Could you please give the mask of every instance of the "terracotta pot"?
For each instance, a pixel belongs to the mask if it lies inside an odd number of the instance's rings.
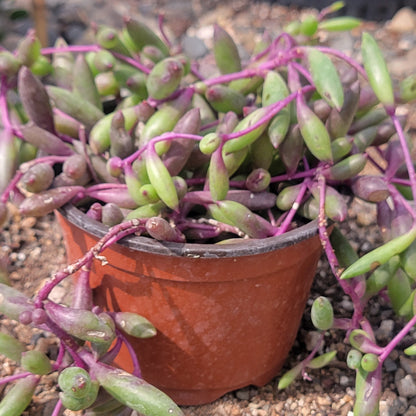
[[[163,243],[144,237],[128,237],[104,252],[109,264],[103,267],[98,260],[94,265],[91,281],[96,303],[109,310],[133,311],[146,317],[157,327],[158,335],[146,340],[130,339],[138,355],[144,378],[168,394],[179,404],[186,405],[208,403],[230,391],[250,385],[262,386],[271,380],[280,370],[295,339],[321,252],[316,221],[281,236],[258,240],[249,240],[241,244],[215,245]],[[107,231],[105,226],[88,218],[76,208],[69,205],[56,214],[62,228],[69,262],[76,260]],[[122,349],[116,363],[128,371],[132,366],[127,350]]]

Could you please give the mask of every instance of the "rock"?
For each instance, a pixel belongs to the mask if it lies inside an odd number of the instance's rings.
[[[183,37],[182,45],[185,55],[190,56],[195,59],[198,59],[204,56],[208,51],[208,49],[205,44],[203,40],[197,37],[193,36],[187,36],[187,35]]]
[[[379,408],[380,412],[380,416],[396,416],[398,413],[398,409],[396,405],[395,404],[397,401],[397,396],[394,392],[390,391],[385,391],[380,402]]]
[[[416,406],[411,405],[408,409],[404,414],[404,416],[416,416]]]
[[[398,367],[397,366],[396,362],[389,357],[384,362],[384,367],[386,371],[391,373],[396,371]]]
[[[408,7],[404,7],[397,12],[394,16],[391,21],[387,26],[388,29],[394,32],[401,33],[410,32],[416,30],[416,13],[412,9]]]
[[[404,377],[396,381],[396,387],[401,397],[411,397],[416,395],[416,384],[413,378],[410,374],[409,374]]]
[[[307,351],[311,351],[315,348],[321,337],[321,333],[318,331],[310,331],[305,334],[305,336],[304,340],[306,347]]]
[[[350,381],[349,377],[348,377],[344,375],[342,375],[339,382],[341,386],[346,386],[350,385]]]
[[[376,338],[379,340],[383,340],[390,339],[394,329],[394,321],[389,319],[388,319],[381,321],[379,328],[375,331]]]
[[[416,374],[416,360],[411,359],[404,356],[400,356],[400,365],[407,374]]]
[[[406,409],[407,404],[407,400],[403,397],[398,397],[394,392],[390,391],[386,391],[383,395],[380,404],[380,416],[395,416],[403,413]]]
[[[250,398],[250,393],[248,389],[241,389],[243,390],[239,390],[235,393],[237,398],[241,400],[249,400]]]

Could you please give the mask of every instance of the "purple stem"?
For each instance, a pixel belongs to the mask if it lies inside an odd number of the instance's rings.
[[[280,226],[278,228],[275,234],[273,235],[280,235],[286,232],[291,224],[292,220],[296,213],[299,208],[300,204],[302,201],[309,184],[310,184],[310,180],[306,179],[302,182],[302,183],[301,187],[292,206],[288,212],[284,220]]]
[[[398,178],[393,178],[390,180],[392,183],[396,183],[396,184],[410,187],[410,180],[406,179]]]
[[[379,355],[379,359],[380,363],[383,363],[385,359],[386,359],[399,343],[409,332],[414,326],[416,323],[416,315],[414,315],[409,321],[395,337],[384,347],[383,352]]]
[[[400,202],[410,214],[413,218],[416,223],[416,212],[414,208],[410,205],[409,201],[405,198],[403,196],[394,186],[388,183],[387,184],[390,192],[394,199],[396,199],[400,201]]]
[[[61,367],[63,360],[65,356],[65,352],[66,352],[65,348],[61,343],[58,353],[58,355],[55,361],[54,366],[57,370],[58,369]]]
[[[94,181],[95,182],[99,182],[99,180],[96,172],[94,168],[88,151],[87,142],[87,138],[85,128],[85,126],[81,124],[79,128],[78,133],[79,139],[82,145],[83,150],[86,163],[87,163],[88,169]]]
[[[281,33],[280,35],[275,38],[271,44],[262,51],[256,55],[251,59],[252,63],[253,61],[257,61],[259,60],[269,53],[279,51],[283,50],[278,47],[278,43],[283,39],[287,42],[287,46],[284,50],[289,50],[294,47],[295,43],[296,43],[293,37],[291,36],[287,33]]]
[[[222,140],[229,140],[240,137],[256,129],[273,118],[274,116],[291,102],[296,99],[299,94],[303,94],[307,92],[316,89],[312,86],[305,86],[299,90],[289,95],[284,99],[270,105],[266,107],[269,111],[267,115],[263,117],[257,122],[245,129],[232,133],[222,135]]]
[[[178,139],[187,139],[192,140],[199,141],[204,137],[198,135],[172,132],[168,132],[153,138],[144,146],[123,160],[124,167],[134,162],[141,154],[145,152],[148,146],[154,146],[157,142],[162,141],[170,141]]]
[[[47,299],[52,289],[67,277],[73,274],[93,259],[99,256],[102,251],[109,245],[108,242],[112,244],[116,242],[125,236],[140,230],[143,225],[143,221],[136,219],[134,219],[117,225],[109,229],[108,233],[103,237],[89,250],[79,259],[56,273],[52,279],[41,288],[35,301],[35,307],[42,307],[43,301]]]
[[[80,347],[73,338],[64,331],[56,324],[48,317],[45,325],[49,328],[47,329],[59,338],[59,339],[73,359],[76,365],[82,368],[85,368],[85,366],[78,354],[77,351]]]
[[[92,260],[90,260],[83,266],[82,266],[77,280],[74,286],[74,290],[72,302],[72,307],[76,309],[90,310],[93,305],[92,294],[92,290],[90,286],[90,275]]]
[[[7,100],[7,92],[8,90],[7,79],[6,75],[1,77],[0,94],[0,111],[3,127],[8,130],[12,130],[12,126],[8,109]]]
[[[319,338],[310,354],[303,360],[302,361],[302,375],[303,379],[309,379],[309,378],[306,373],[306,368],[310,361],[314,358],[322,344],[325,335],[325,331],[321,331]]]
[[[160,13],[158,16],[158,24],[159,30],[164,41],[167,45],[169,49],[172,47],[172,43],[169,38],[168,38],[164,29],[164,15]]]
[[[257,76],[263,77],[265,74],[265,70],[258,68],[253,68],[251,69],[246,69],[239,72],[232,73],[223,75],[205,80],[204,83],[207,86],[212,86],[218,84],[225,84],[235,80],[247,78],[251,78]]]
[[[0,378],[0,385],[2,385],[6,384],[10,382],[13,382],[20,379],[24,378],[28,376],[33,375],[33,373],[29,372],[22,372],[24,373],[20,373],[9,376],[4,377]]]
[[[311,74],[307,71],[305,67],[294,61],[290,63],[291,66],[304,76],[307,81],[312,85],[314,85],[314,83]]]
[[[316,46],[316,50],[317,49],[324,53],[332,55],[338,58],[339,58],[347,63],[355,69],[363,76],[366,81],[367,79],[367,75],[363,67],[356,61],[350,57],[346,54],[338,50],[333,49],[329,47],[320,46]]]
[[[45,156],[26,162],[20,166],[20,169],[16,172],[14,177],[12,179],[8,184],[6,188],[3,192],[0,198],[0,202],[5,203],[8,201],[11,192],[16,189],[18,183],[26,171],[31,167],[37,164],[42,163],[49,163],[51,164],[64,162],[67,158],[67,156]]]
[[[403,130],[400,122],[398,117],[394,113],[391,117],[392,120],[399,138],[400,143],[403,150],[406,165],[408,173],[413,196],[413,200],[416,201],[416,178],[415,171],[413,163]]]
[[[62,407],[63,405],[62,406],[62,402],[59,398],[55,406],[52,414],[50,415],[53,416],[59,416],[61,412]]]
[[[132,374],[140,378],[142,377],[140,365],[135,351],[131,344],[125,336],[120,332],[118,332],[118,336],[124,343],[131,357],[131,358],[133,365],[133,370]]]
[[[147,74],[149,74],[151,70],[147,67],[139,62],[131,58],[119,53],[115,52],[111,52],[116,58],[125,62],[138,69],[144,73]]]
[[[329,238],[325,213],[325,205],[326,183],[325,177],[320,173],[318,173],[318,184],[320,193],[318,226],[320,239],[331,269],[338,282],[344,291],[351,299],[354,305],[354,314],[352,320],[352,328],[359,327],[359,323],[363,320],[363,305],[360,298],[354,290],[353,286],[348,282],[340,279],[340,274],[339,265]]]
[[[116,330],[117,336],[115,345],[106,353],[102,356],[100,360],[103,362],[112,363],[119,353],[123,341],[121,336],[120,331]]]
[[[289,174],[285,174],[272,177],[270,183],[276,183],[289,180],[301,179],[315,176],[317,172],[317,168],[313,168],[303,172],[299,172],[295,174],[291,175]]]
[[[40,52],[44,55],[48,55],[56,53],[69,52],[79,53],[96,52],[100,51],[102,48],[97,45],[67,45],[69,46],[59,47],[51,47],[43,48]]]

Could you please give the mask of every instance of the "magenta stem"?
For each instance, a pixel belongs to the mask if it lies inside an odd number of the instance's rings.
[[[41,288],[35,301],[35,307],[42,307],[42,303],[46,300],[53,288],[66,278],[76,272],[93,259],[99,256],[102,251],[108,246],[109,241],[113,244],[125,236],[140,230],[143,225],[141,221],[137,219],[134,219],[117,225],[109,229],[108,233],[97,242],[91,249],[86,252],[84,256],[79,259],[75,262],[67,266],[55,274],[53,278]]]
[[[61,414],[61,410],[63,406],[61,399],[58,399],[58,400],[51,415],[52,416],[59,416]]]
[[[8,130],[13,130],[12,126],[9,113],[7,101],[7,92],[8,90],[7,79],[6,75],[1,77],[0,94],[0,111],[3,127]]]
[[[356,61],[350,57],[346,54],[338,50],[333,49],[329,47],[319,46],[315,47],[322,52],[327,54],[332,55],[343,60],[359,72],[361,76],[363,76],[367,81],[367,75],[363,67]]]
[[[0,385],[2,385],[6,384],[10,382],[13,382],[20,379],[24,378],[28,376],[33,375],[33,373],[29,372],[22,372],[24,373],[20,373],[9,376],[4,377],[0,378]]]
[[[158,24],[159,30],[164,41],[167,45],[169,49],[170,48],[172,47],[172,43],[166,34],[165,30],[164,29],[164,16],[161,12],[158,16]]]
[[[286,232],[291,224],[292,220],[296,213],[304,197],[306,191],[308,187],[310,181],[306,179],[302,183],[301,187],[292,206],[285,217],[284,221],[282,223],[279,227],[277,231],[274,235],[280,235]]]
[[[40,52],[44,55],[51,55],[49,54],[68,52],[80,53],[97,52],[101,50],[102,48],[97,45],[67,45],[69,46],[61,47],[51,47],[43,48]]]
[[[380,363],[384,362],[384,361],[390,354],[404,337],[408,334],[411,329],[415,326],[416,322],[416,315],[414,315],[409,321],[402,329],[384,348],[383,352],[379,355],[379,359]]]
[[[415,170],[412,159],[410,153],[402,127],[398,117],[394,113],[391,117],[394,124],[404,154],[405,162],[409,176],[410,184],[412,191],[413,196],[413,200],[416,201],[416,179]]]

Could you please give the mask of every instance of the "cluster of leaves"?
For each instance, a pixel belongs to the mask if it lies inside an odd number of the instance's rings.
[[[32,300],[4,284],[0,284],[0,312],[23,323],[46,329],[57,335],[61,341],[59,357],[53,365],[37,353],[10,356],[10,352],[23,350],[10,337],[0,338],[0,352],[20,361],[26,372],[1,381],[19,380],[0,404],[0,414],[21,414],[42,374],[59,370],[61,394],[56,413],[62,405],[74,410],[90,408],[97,398],[99,409],[125,405],[146,415],[181,414],[179,410],[167,397],[141,379],[137,359],[134,374],[126,374],[109,366],[123,342],[129,345],[122,331],[138,336],[133,328],[145,326],[145,336],[155,334],[151,324],[136,315],[108,314],[92,304],[89,277],[90,263],[108,247],[127,235],[137,233],[170,242],[224,243],[277,236],[313,219],[318,219],[320,238],[335,276],[355,306],[352,318],[335,318],[327,298],[316,299],[312,312],[313,323],[324,333],[331,328],[346,330],[353,348],[348,361],[357,372],[356,415],[376,415],[381,391],[381,366],[386,357],[416,322],[414,303],[416,216],[414,201],[416,194],[416,176],[403,126],[406,119],[396,114],[396,105],[415,98],[414,77],[407,78],[395,92],[380,49],[371,34],[362,34],[362,64],[338,51],[315,43],[318,30],[349,30],[359,25],[358,19],[327,17],[343,5],[339,1],[315,15],[293,24],[275,38],[265,35],[248,61],[242,63],[236,43],[222,27],[214,26],[213,53],[216,65],[208,78],[203,64],[189,59],[163,35],[159,37],[141,22],[126,17],[121,32],[105,26],[97,27],[95,45],[69,46],[59,39],[54,47],[42,49],[34,33],[30,31],[14,52],[0,51],[0,103],[1,119],[0,142],[0,223],[7,222],[7,201],[13,201],[23,215],[42,216],[69,203],[78,205],[92,218],[110,226],[108,233],[77,262],[62,269]],[[327,218],[337,223],[346,219],[348,198],[352,195],[377,205],[379,223],[386,244],[359,258],[337,228],[328,237]],[[369,298],[387,292],[395,312],[409,320],[403,330],[384,347],[378,347],[363,310]],[[80,274],[75,288],[73,305],[64,307],[47,299],[54,286],[79,270]],[[332,359],[334,352],[315,358],[319,342],[312,354],[282,378],[280,387],[284,387],[307,368],[318,368]],[[372,164],[378,175],[363,175],[365,165]],[[115,399],[101,398],[99,385]],[[375,151],[383,164],[372,158]],[[87,414],[98,414],[94,407]]]

